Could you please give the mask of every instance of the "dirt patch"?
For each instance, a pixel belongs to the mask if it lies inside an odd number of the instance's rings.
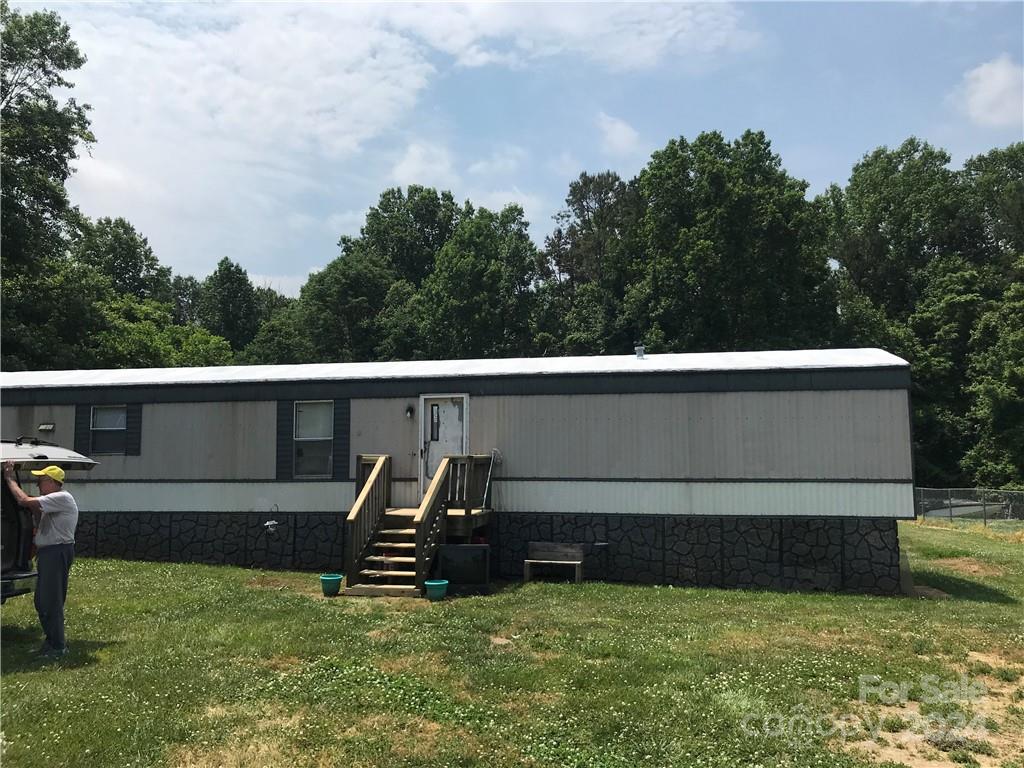
[[[378,669],[389,674],[401,674],[406,673],[421,674],[425,672],[432,672],[434,677],[438,671],[446,669],[443,656],[436,652],[425,652],[425,653],[405,655],[389,658],[379,659],[375,663]]]
[[[501,636],[491,636],[490,639],[492,646],[507,646],[512,644],[512,640],[508,638]]]
[[[930,564],[968,576],[996,577],[1004,575],[1005,571],[1001,567],[969,557],[954,557],[937,559],[928,561]]]
[[[935,721],[929,721],[929,716],[921,714],[921,704],[907,700],[902,706],[875,705],[869,706],[853,705],[859,710],[861,722],[877,729],[886,718],[901,718],[906,726],[893,734],[882,730],[843,744],[843,749],[879,763],[890,761],[903,764],[912,768],[952,768],[958,764],[952,760],[949,753],[938,749],[926,739],[927,732],[935,730]],[[987,743],[995,754],[989,755],[971,751],[980,768],[995,768],[1024,759],[1024,744],[1020,737],[1022,718],[1015,712],[1011,694],[1016,685],[987,674],[970,676],[972,691],[968,701],[959,702],[967,712],[967,726],[954,730],[958,734]],[[984,663],[995,669],[1011,664],[1010,660],[997,653],[970,652],[966,662],[958,667],[958,673],[965,673],[971,664]],[[951,676],[947,683],[962,682]]]
[[[248,588],[285,592],[290,592],[320,599],[325,599],[318,581],[312,575],[308,578],[279,576],[268,574],[259,574],[251,578],[245,583]]]
[[[257,665],[264,668],[279,672],[289,671],[302,664],[302,660],[296,656],[292,655],[275,655],[265,659],[257,660]]]
[[[168,764],[177,768],[251,768],[256,765],[262,768],[289,768],[296,764],[296,755],[278,743],[270,742],[247,741],[213,748],[182,747],[173,751],[168,758]]]
[[[168,764],[177,768],[250,768],[255,765],[264,768],[284,768],[293,766],[299,761],[295,749],[288,745],[289,736],[301,726],[306,716],[306,709],[290,712],[276,704],[260,707],[218,703],[206,707],[205,716],[214,720],[237,718],[244,722],[223,744],[211,746],[203,745],[182,745],[175,748],[168,755]]]
[[[500,705],[503,709],[518,716],[528,716],[536,714],[536,710],[557,705],[563,698],[563,694],[556,692],[524,692],[515,695],[517,697],[504,701]]]
[[[456,751],[467,758],[479,752],[479,742],[471,733],[448,724],[444,726],[437,722],[416,716],[401,718],[388,714],[375,714],[361,719],[344,730],[342,736],[350,739],[370,736],[375,737],[385,734],[391,754],[397,763],[418,762],[435,758],[442,748],[456,745]]]
[[[377,628],[367,632],[366,636],[372,640],[382,641],[391,639],[397,635],[394,630],[386,628]]]

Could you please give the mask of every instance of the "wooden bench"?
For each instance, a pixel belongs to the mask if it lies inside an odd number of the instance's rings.
[[[575,570],[575,582],[580,583],[582,579],[582,570],[585,544],[565,544],[549,542],[528,542],[528,559],[524,560],[524,582],[531,581],[531,570],[533,565],[550,565],[573,566]]]

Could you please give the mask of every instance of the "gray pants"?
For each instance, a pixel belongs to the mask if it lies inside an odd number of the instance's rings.
[[[64,605],[67,593],[69,572],[74,558],[74,544],[58,544],[41,547],[37,552],[37,570],[38,574],[34,599],[41,626],[45,634],[47,644],[52,648],[59,650],[65,648],[64,617]]]

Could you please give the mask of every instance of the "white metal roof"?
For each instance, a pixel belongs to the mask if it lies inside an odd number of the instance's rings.
[[[0,373],[0,387],[15,388],[203,384],[339,380],[409,379],[532,375],[584,375],[776,370],[808,370],[846,368],[863,369],[908,366],[906,361],[882,349],[844,349],[676,354],[650,354],[641,359],[632,355],[459,360],[234,366],[211,367],[17,372]]]

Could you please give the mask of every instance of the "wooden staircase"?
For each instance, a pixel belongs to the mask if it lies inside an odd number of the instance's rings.
[[[492,456],[447,456],[443,458],[418,508],[398,508],[389,506],[391,495],[390,455],[357,456],[357,458],[357,498],[346,520],[346,595],[363,596],[403,596],[422,597],[438,550],[446,540],[448,508],[489,512]]]

